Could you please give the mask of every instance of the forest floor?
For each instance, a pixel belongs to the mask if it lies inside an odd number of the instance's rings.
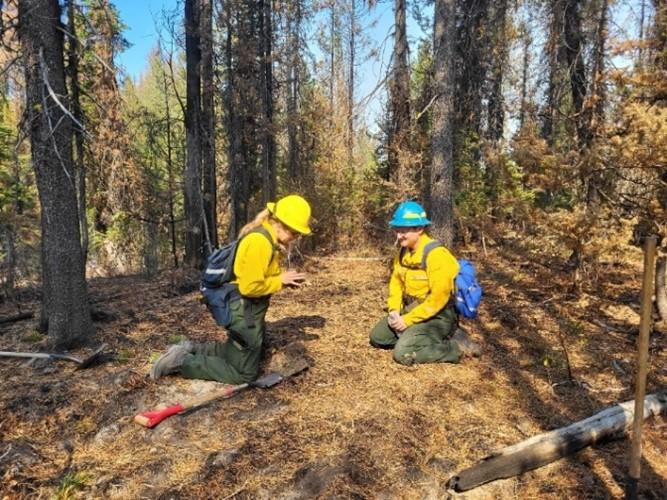
[[[268,313],[268,361],[274,365],[294,356],[307,358],[311,368],[270,389],[251,389],[193,412],[169,418],[151,431],[132,422],[138,412],[208,393],[221,384],[168,377],[155,381],[148,379],[149,364],[170,343],[184,337],[199,341],[225,338],[198,299],[197,291],[178,291],[182,278],[172,272],[152,281],[135,276],[91,280],[90,292],[96,314],[97,342],[107,342],[111,354],[104,363],[76,372],[74,363],[0,359],[0,498],[185,498],[248,499],[366,498],[402,499],[443,498],[621,498],[627,474],[629,440],[622,439],[587,448],[572,456],[514,478],[493,482],[458,495],[445,488],[447,479],[497,449],[587,417],[615,403],[632,399],[642,262],[641,250],[625,246],[602,258],[597,286],[574,291],[561,249],[545,240],[533,241],[511,233],[488,244],[486,251],[459,248],[459,254],[475,260],[486,293],[479,321],[465,321],[465,327],[484,350],[481,357],[464,359],[462,363],[403,367],[392,361],[390,352],[370,348],[367,333],[382,314],[389,270],[387,259],[356,260],[342,255],[306,258],[301,268],[309,274],[306,286],[275,295]],[[667,419],[660,417],[645,422],[640,487],[641,498],[665,498],[667,479]],[[0,326],[0,350],[34,351],[44,349],[44,338],[35,332],[35,319]],[[667,332],[653,331],[647,393],[667,388]],[[38,310],[34,292],[22,293],[22,309]],[[0,316],[15,314],[15,305],[0,304]],[[568,384],[568,361],[574,382]],[[90,348],[73,352],[84,357]]]

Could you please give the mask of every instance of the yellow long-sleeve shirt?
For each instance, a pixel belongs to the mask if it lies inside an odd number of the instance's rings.
[[[236,279],[232,282],[238,284],[240,295],[255,298],[270,295],[282,289],[281,273],[278,252],[263,234],[252,232],[241,239],[234,262],[234,272]],[[261,225],[268,231],[273,241],[277,243],[277,234],[271,223],[265,222]]]
[[[389,311],[400,311],[403,306],[403,296],[407,295],[415,298],[420,301],[419,305],[403,316],[405,322],[408,326],[427,320],[434,316],[445,307],[451,296],[454,286],[454,280],[459,271],[459,266],[457,261],[446,247],[437,247],[429,252],[427,257],[425,270],[421,269],[421,262],[425,245],[434,239],[423,233],[413,251],[405,250],[402,260],[400,249],[395,256],[393,264],[393,269],[389,284],[389,294],[387,302]]]

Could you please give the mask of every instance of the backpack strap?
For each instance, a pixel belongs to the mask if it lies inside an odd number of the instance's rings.
[[[268,230],[264,227],[260,226],[255,229],[251,231],[248,234],[255,232],[264,235],[270,243],[274,251],[278,250],[279,246],[274,242],[272,237]]]
[[[412,269],[419,269],[426,270],[426,261],[429,254],[435,248],[444,246],[439,241],[433,240],[424,246],[422,258],[420,266],[408,265],[402,262],[407,248],[401,247],[399,257],[399,262],[405,267]]]
[[[429,254],[433,249],[444,246],[439,242],[440,241],[435,240],[426,244],[423,250],[423,252],[421,266],[422,269],[426,269],[426,261]]]

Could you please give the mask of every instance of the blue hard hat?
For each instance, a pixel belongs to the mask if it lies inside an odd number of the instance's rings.
[[[418,203],[414,201],[405,201],[400,204],[395,211],[392,219],[389,223],[391,227],[409,227],[426,226],[431,224],[431,222],[427,217],[424,208]]]

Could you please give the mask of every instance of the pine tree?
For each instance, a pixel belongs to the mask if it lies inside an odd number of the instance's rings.
[[[57,0],[22,0],[19,4],[19,35],[23,52],[26,87],[26,109],[30,132],[32,159],[38,186],[42,217],[42,278],[43,298],[40,324],[47,331],[53,345],[68,347],[90,338],[94,331],[90,315],[83,255],[80,240],[76,190],[72,157],[72,127],[71,114],[66,107],[67,95],[65,84],[63,37],[60,27],[60,7]]]

